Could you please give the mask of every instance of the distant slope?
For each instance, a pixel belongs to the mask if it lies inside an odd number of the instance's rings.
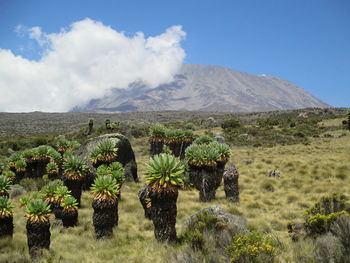
[[[72,111],[91,112],[108,112],[141,111],[184,110],[218,111],[235,112],[249,112],[294,109],[313,107],[331,107],[317,98],[316,98],[306,91],[285,80],[276,77],[255,75],[244,73],[219,66],[208,66],[185,64],[180,71],[175,77],[173,82],[151,89],[141,83],[135,83],[130,85],[130,89],[126,90],[115,89],[110,95],[103,98],[90,101],[85,107],[76,108]]]

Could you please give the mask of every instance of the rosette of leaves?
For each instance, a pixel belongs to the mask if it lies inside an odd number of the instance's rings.
[[[36,154],[34,149],[28,149],[22,152],[22,156],[26,161],[26,163],[30,163],[34,162],[34,158],[35,154]]]
[[[150,127],[149,134],[151,138],[149,139],[152,141],[163,141],[165,139],[166,135],[166,131],[167,131],[166,127],[163,124],[157,123]]]
[[[10,179],[6,176],[4,175],[0,175],[0,196],[9,196],[9,192],[11,188],[12,183]]]
[[[151,218],[153,222],[155,238],[161,242],[167,241],[172,242],[176,240],[176,227],[175,229],[177,210],[176,203],[178,195],[178,187],[183,186],[184,167],[182,163],[173,156],[168,154],[161,154],[152,157],[147,165],[146,178],[146,184],[148,184],[148,189],[147,189],[149,201],[147,201],[148,205],[151,209]]]
[[[22,159],[21,155],[17,153],[13,153],[8,159],[8,164],[11,168],[15,168],[16,164],[16,162]]]
[[[30,200],[26,207],[26,212],[27,222],[26,226],[27,230],[27,238],[29,250],[31,256],[35,256],[43,249],[49,249],[50,243],[50,212],[51,212],[49,204],[41,199],[34,199]]]
[[[107,201],[115,202],[116,197],[119,191],[119,187],[115,179],[108,175],[103,175],[105,176],[100,176],[96,178],[91,188],[91,192],[93,193],[96,200],[100,200]]]
[[[91,192],[93,193],[94,197],[92,204],[94,210],[93,217],[93,223],[95,230],[96,238],[107,238],[112,236],[113,232],[113,226],[117,224],[118,220],[118,205],[117,196],[119,192],[119,186],[114,178],[108,175],[104,175],[96,178],[91,188]]]
[[[184,140],[185,139],[185,135],[183,130],[179,129],[166,129],[165,132],[165,142],[168,143],[178,143]]]
[[[184,137],[184,141],[188,142],[192,142],[194,138],[194,134],[192,130],[186,129],[188,130],[184,130],[183,133]]]
[[[46,167],[46,173],[49,175],[54,176],[58,174],[59,170],[59,168],[57,164],[53,162],[51,162],[47,164]]]
[[[108,139],[103,139],[90,153],[90,159],[93,164],[99,166],[99,164],[103,164],[110,163],[116,160],[117,156],[117,152],[118,150],[112,140]]]
[[[203,166],[216,167],[217,165],[216,161],[220,159],[220,154],[217,148],[216,147],[212,147],[211,148],[209,144],[193,144],[187,148],[185,154],[185,156],[189,164],[194,166],[201,167]]]
[[[108,167],[109,173],[110,171],[109,175],[116,180],[119,185],[121,186],[125,180],[124,172],[124,168],[121,163],[117,162],[112,162]]]
[[[49,161],[50,159],[50,151],[53,150],[52,147],[45,145],[41,145],[34,149],[35,151],[35,153],[34,160],[39,161]]]
[[[80,204],[81,195],[83,179],[88,168],[88,167],[83,159],[77,156],[72,155],[71,157],[70,157],[65,161],[63,165],[64,173],[64,183],[72,193],[72,196],[76,198],[79,204]]]
[[[16,172],[25,172],[27,165],[25,159],[22,158],[20,159],[19,160],[15,162],[15,167],[14,165]]]
[[[16,174],[14,172],[10,171],[4,171],[2,174],[2,175],[7,177],[9,179],[12,184],[13,184],[13,183],[15,180]]]
[[[62,162],[62,158],[61,154],[57,151],[55,149],[51,148],[49,151],[49,156],[51,164],[52,163],[60,164]]]
[[[63,199],[61,203],[61,207],[63,208],[62,213],[62,218],[63,226],[66,227],[73,227],[77,225],[78,213],[78,205],[79,205],[76,199],[73,197],[69,195]]]
[[[59,153],[63,154],[64,153],[67,151],[72,151],[78,148],[81,145],[78,142],[74,141],[70,141],[66,139],[61,139],[57,141],[56,146],[57,149]]]
[[[59,220],[62,218],[62,211],[63,209],[61,205],[63,199],[69,196],[70,196],[71,191],[66,187],[68,186],[57,186],[54,192],[54,197],[53,212],[54,214],[56,219]]]
[[[217,160],[219,162],[221,162],[226,163],[229,159],[231,155],[231,151],[230,146],[224,143],[213,142],[209,144],[209,147],[215,148],[218,151],[219,157]]]
[[[168,154],[161,154],[157,155],[150,159],[149,163],[147,165],[147,171],[145,172],[146,178],[146,184],[148,184],[153,191],[157,192],[168,191],[172,191],[178,187],[183,186],[183,182],[184,168],[183,164],[172,155]]]
[[[6,176],[4,175],[0,175],[0,196],[9,196],[9,192],[11,188],[12,183],[10,179]]]
[[[77,156],[71,155],[73,156],[68,157],[67,160],[63,163],[64,175],[66,179],[73,180],[79,180],[79,181],[83,179],[88,167],[83,159]]]
[[[214,140],[211,136],[207,135],[202,135],[204,136],[201,136],[194,140],[194,143],[197,144],[201,145],[204,144],[209,144],[213,142],[214,142]]]
[[[8,197],[4,196],[0,196],[0,238],[7,236],[13,237],[13,227],[14,229],[13,220],[13,209],[14,207]]]
[[[42,195],[43,200],[47,202],[50,206],[52,211],[56,201],[56,191],[57,187],[62,186],[63,184],[61,180],[55,180],[42,187],[43,188],[39,191]]]

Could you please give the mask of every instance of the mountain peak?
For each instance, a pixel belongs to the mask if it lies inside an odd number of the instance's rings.
[[[136,85],[130,85],[129,89],[125,90],[115,89],[110,95],[103,98],[93,100],[84,107],[75,109],[75,111],[96,112],[137,111],[182,110],[221,111],[236,112],[249,112],[277,110],[294,109],[313,107],[328,107],[330,106],[316,98],[306,91],[290,82],[280,78],[271,76],[249,74],[219,66],[211,65],[206,66],[197,64],[183,64],[171,83],[161,85],[153,89],[139,83]]]

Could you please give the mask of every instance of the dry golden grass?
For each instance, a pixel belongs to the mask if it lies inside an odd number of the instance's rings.
[[[332,192],[342,192],[350,196],[350,162],[350,135],[337,137],[345,131],[334,131],[335,137],[325,141],[323,137],[313,139],[310,145],[277,146],[272,148],[233,148],[230,164],[234,164],[238,167],[240,174],[240,205],[235,205],[226,201],[222,185],[217,192],[217,199],[209,203],[199,203],[197,190],[180,192],[178,202],[177,232],[181,234],[181,225],[185,218],[204,207],[217,204],[232,213],[240,215],[247,219],[247,223],[250,228],[269,234],[279,239],[283,243],[283,248],[278,258],[282,262],[307,262],[308,253],[313,250],[313,244],[307,241],[293,243],[288,236],[286,225],[290,221],[303,221],[303,216],[305,209],[323,196]],[[82,207],[79,211],[79,226],[66,230],[59,226],[51,226],[51,242],[50,251],[45,253],[41,260],[45,262],[140,262],[147,263],[166,262],[169,254],[169,247],[156,242],[153,235],[153,223],[143,217],[143,211],[136,194],[143,184],[129,183],[122,187],[122,199],[119,203],[119,226],[114,228],[113,238],[102,241],[94,240],[94,230],[92,224],[92,210],[91,205],[92,197],[89,192],[84,192],[82,198]],[[15,199],[15,232],[12,240],[0,240],[0,262],[32,262],[29,257],[26,242],[26,237],[24,209],[19,207],[18,199]],[[147,138],[132,140],[138,164],[139,174],[142,178],[145,168],[143,164],[150,158],[146,155],[148,148]],[[281,178],[267,178],[270,169],[278,169],[281,173]],[[251,163],[247,164],[248,159]]]

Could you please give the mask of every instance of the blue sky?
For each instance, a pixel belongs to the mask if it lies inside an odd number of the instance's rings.
[[[137,32],[143,32],[145,37],[161,35],[167,28],[180,24],[187,37],[181,41],[181,46],[186,53],[185,63],[223,66],[248,73],[272,75],[286,79],[305,89],[322,100],[336,107],[350,107],[350,1],[344,0],[258,0],[196,1],[192,0],[126,1],[92,1],[86,0],[64,1],[38,1],[0,0],[0,49],[9,49],[15,54],[31,60],[39,60],[43,50],[36,41],[15,32],[15,28],[19,25],[29,28],[38,26],[47,34],[59,32],[63,28],[68,29],[72,23],[87,18],[97,21],[127,35],[133,36]]]

